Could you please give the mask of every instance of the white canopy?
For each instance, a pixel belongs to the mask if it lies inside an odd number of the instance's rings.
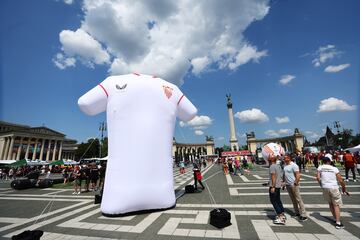
[[[360,151],[360,144],[354,147],[345,149],[346,152],[348,150],[353,153],[358,151],[359,153]]]

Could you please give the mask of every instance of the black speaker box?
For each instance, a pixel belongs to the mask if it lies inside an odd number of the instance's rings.
[[[185,188],[185,192],[188,193],[194,193],[195,191],[195,189],[193,185],[186,185]]]
[[[43,179],[39,181],[38,186],[40,188],[47,188],[52,187],[53,183],[54,182],[50,179]]]
[[[11,185],[12,188],[18,190],[26,189],[34,187],[34,184],[28,179],[15,179],[17,180],[13,180],[10,185]]]
[[[41,236],[43,235],[43,231],[39,230],[37,230],[29,231],[31,230],[27,230],[17,235],[12,236],[11,240],[40,240]]]
[[[102,200],[102,195],[97,194],[98,195],[95,195],[94,205],[95,204],[100,204]]]
[[[231,225],[231,221],[230,223],[231,218],[231,214],[226,209],[218,208],[219,209],[215,209],[210,212],[210,224],[218,228],[224,228]]]

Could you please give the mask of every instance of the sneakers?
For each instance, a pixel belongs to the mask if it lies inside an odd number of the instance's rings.
[[[300,214],[296,214],[291,216],[293,218],[299,218],[300,216]]]
[[[336,222],[335,228],[338,229],[343,229],[344,227],[344,226],[340,221],[340,224],[337,224]]]
[[[345,179],[346,182],[349,182],[349,179]]]
[[[285,225],[285,219],[283,219],[278,217],[274,220],[273,221],[274,224]]]
[[[355,179],[352,181],[357,182],[357,180]]]
[[[77,191],[77,195],[81,194],[80,190],[78,193]]]
[[[303,222],[308,220],[308,218],[307,217],[299,216],[299,221]]]

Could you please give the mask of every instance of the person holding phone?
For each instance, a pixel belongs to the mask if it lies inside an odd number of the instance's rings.
[[[336,229],[340,229],[345,228],[343,224],[340,220],[340,206],[342,206],[342,197],[339,189],[338,182],[341,185],[343,194],[350,195],[346,190],[346,186],[338,169],[331,165],[331,159],[327,157],[323,157],[322,160],[324,164],[320,166],[317,170],[317,174],[316,178],[320,185],[323,191],[323,195],[325,199],[329,204],[330,211],[335,219],[335,225]]]

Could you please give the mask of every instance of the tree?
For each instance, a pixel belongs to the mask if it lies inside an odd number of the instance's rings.
[[[75,158],[76,160],[80,160],[82,158],[93,158],[99,157],[99,150],[100,152],[99,145],[99,139],[95,138],[91,138],[85,143],[82,142],[82,143],[78,145],[78,148],[75,153]],[[107,149],[106,150],[107,152]]]

